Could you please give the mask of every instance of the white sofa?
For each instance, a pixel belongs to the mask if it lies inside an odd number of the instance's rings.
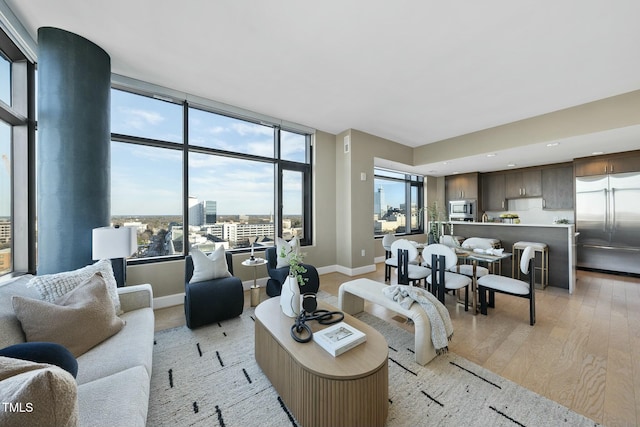
[[[154,335],[154,315],[152,307],[153,297],[151,285],[146,284],[117,288],[123,312],[120,317],[125,321],[125,326],[117,333],[78,357],[77,389],[80,426],[145,426],[148,409]],[[4,284],[0,283],[0,349],[18,343],[26,342],[20,323],[14,313],[11,296],[18,295],[39,299],[39,295],[35,288],[27,288],[26,284],[32,276],[28,275]]]

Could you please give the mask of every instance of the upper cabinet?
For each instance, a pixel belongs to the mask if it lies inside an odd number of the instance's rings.
[[[465,199],[478,199],[478,173],[467,173],[458,175],[446,176],[445,181],[446,195],[447,201]]]
[[[636,151],[632,152],[620,153],[610,156],[593,157],[578,159],[574,161],[576,176],[587,176],[640,171],[640,152]]]
[[[546,168],[541,171],[542,185],[542,197],[543,209],[548,210],[569,210],[574,208],[574,190],[573,165],[567,165],[550,168]]]
[[[504,211],[508,209],[508,199],[542,198],[543,209],[552,210],[566,210],[573,209],[574,201],[574,189],[573,164],[569,163],[547,165],[539,167],[488,173],[481,175],[482,200],[481,211]]]
[[[505,174],[501,173],[493,173],[484,175],[482,176],[482,202],[481,211],[503,211],[507,208],[505,186],[506,185]]]
[[[533,170],[525,170],[514,172],[506,173],[506,198],[510,199],[530,197],[540,197],[542,194],[541,169],[537,169]]]

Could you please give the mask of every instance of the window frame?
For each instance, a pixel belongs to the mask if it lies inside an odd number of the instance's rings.
[[[0,50],[4,58],[10,62],[10,105],[0,100],[0,119],[11,126],[10,147],[10,180],[11,202],[10,206],[11,242],[10,248],[11,258],[9,270],[0,274],[0,277],[11,277],[23,273],[36,273],[36,222],[35,155],[36,126],[35,117],[35,65],[21,50],[3,29],[0,33]]]
[[[386,168],[374,167],[374,180],[383,180],[404,183],[405,215],[405,232],[394,232],[393,234],[397,236],[420,234],[424,234],[424,176],[415,174],[398,171],[394,171]],[[411,225],[412,200],[411,193],[413,188],[417,189],[417,199],[415,204],[418,216],[418,227],[414,229]],[[374,226],[373,234],[375,238],[381,238],[388,233],[383,232],[377,233]],[[376,190],[374,183],[374,194]]]
[[[182,177],[183,197],[182,209],[183,227],[189,223],[189,153],[195,153],[228,157],[274,164],[274,199],[273,203],[274,221],[274,245],[276,237],[282,236],[282,200],[283,196],[282,179],[283,170],[301,172],[303,177],[303,235],[299,243],[304,246],[312,244],[312,156],[312,130],[303,127],[291,126],[281,121],[274,120],[268,121],[261,117],[251,117],[251,112],[238,113],[238,109],[233,107],[222,108],[215,102],[199,99],[191,100],[189,96],[184,99],[178,99],[144,90],[150,84],[140,85],[126,85],[112,81],[112,89],[182,105],[183,127],[183,141],[179,143],[116,133],[111,133],[111,141],[136,144],[182,151],[183,171]],[[208,113],[226,116],[230,118],[273,128],[274,157],[269,157],[247,153],[237,152],[190,144],[189,135],[189,109],[197,109]],[[281,159],[281,131],[299,134],[305,136],[306,151],[304,163]],[[182,254],[143,258],[132,258],[128,262],[132,264],[140,264],[182,258],[188,254],[191,246],[186,237]],[[243,247],[229,250],[236,253],[249,251]]]

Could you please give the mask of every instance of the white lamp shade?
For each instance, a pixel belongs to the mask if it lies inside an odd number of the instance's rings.
[[[137,251],[137,238],[136,227],[103,227],[92,229],[92,256],[94,260],[104,259],[123,258],[128,257]]]

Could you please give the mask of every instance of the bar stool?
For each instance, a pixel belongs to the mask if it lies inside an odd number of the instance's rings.
[[[520,241],[513,244],[512,254],[513,252],[512,273],[512,278],[520,279],[520,269],[516,267],[519,265],[522,252],[527,246],[531,246],[534,251],[534,264],[533,273],[535,278],[535,270],[540,270],[541,276],[541,286],[543,290],[549,283],[548,273],[549,267],[549,257],[548,244],[537,242]],[[541,267],[535,267],[535,254],[539,252],[541,255]]]

